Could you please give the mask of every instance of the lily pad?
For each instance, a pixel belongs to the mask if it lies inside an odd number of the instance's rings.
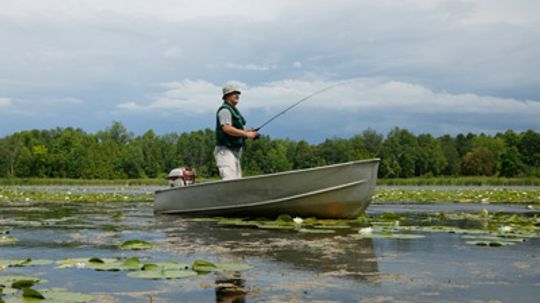
[[[54,263],[54,261],[41,259],[33,260],[30,258],[26,258],[28,259],[0,259],[0,267],[16,267],[29,266],[33,266],[46,265]]]
[[[291,216],[287,214],[281,214],[276,218],[275,222],[288,223],[292,223],[294,222],[292,216]]]
[[[131,267],[130,265],[124,266],[125,261],[124,260],[109,258],[74,258],[72,259],[68,259],[62,260],[57,262],[59,268],[86,268],[95,270],[100,271],[117,271],[130,269]]]
[[[410,234],[390,233],[373,233],[371,234],[354,234],[350,235],[351,237],[358,238],[381,238],[400,239],[415,239],[424,238],[425,236],[417,234]]]
[[[14,282],[11,284],[11,288],[17,289],[30,288],[34,286],[34,285],[40,281],[29,279],[26,280],[18,280]]]
[[[313,225],[312,228],[319,229],[346,229],[351,228],[351,226],[346,224],[342,224],[328,225],[324,225],[326,224],[321,225],[317,224],[319,225]]]
[[[43,283],[47,281],[36,277],[21,275],[14,275],[12,276],[0,276],[0,285],[4,285],[3,292],[4,295],[8,295],[17,293],[18,290],[16,288],[8,287],[19,281],[29,281],[26,283],[31,283],[32,281],[34,285],[39,283]]]
[[[191,269],[191,265],[187,263],[169,262],[158,262],[152,263],[160,268],[167,270],[189,270]]]
[[[56,303],[82,303],[93,302],[94,298],[93,296],[87,294],[72,292],[67,291],[66,289],[58,288],[52,288],[48,289],[40,289],[39,292],[44,299],[39,299],[33,295],[32,297],[14,296],[7,298],[6,303],[25,303],[29,302]],[[31,294],[27,292],[28,296]]]
[[[154,246],[150,243],[142,240],[130,240],[123,242],[120,246],[121,249],[132,250],[143,250],[150,249]]]
[[[10,276],[0,276],[0,285],[9,285],[17,281],[23,280],[32,281],[36,284],[37,283],[42,282],[46,282],[46,281],[36,277],[20,275],[14,275]]]
[[[122,264],[122,268],[128,270],[136,270],[141,268],[141,266],[139,258],[135,257],[133,257],[125,260]]]
[[[501,241],[485,241],[479,240],[481,241],[466,241],[467,244],[475,245],[479,246],[496,247],[506,246],[515,244],[515,242]]]
[[[205,273],[218,270],[218,267],[213,263],[207,261],[201,260],[197,260],[193,262],[192,266],[192,270],[198,273]]]
[[[302,228],[298,230],[300,231],[298,232],[307,233],[324,234],[336,233],[335,232],[335,230],[329,229],[321,229],[323,228],[317,229],[306,228]]]
[[[0,236],[0,245],[3,244],[10,244],[15,242],[18,240],[15,237],[11,236]]]
[[[43,295],[43,294],[36,290],[29,288],[24,288],[23,291],[23,297],[26,298],[43,300],[46,298]]]
[[[218,269],[226,271],[242,271],[250,269],[254,267],[250,265],[245,263],[219,263],[215,265],[219,268]]]
[[[197,274],[196,272],[189,270],[166,270],[157,268],[159,269],[137,271],[128,273],[129,277],[137,278],[150,279],[177,279],[186,278],[192,276],[196,276]]]
[[[268,229],[287,230],[292,230],[295,228],[294,224],[281,224],[270,221],[271,222],[267,222],[256,224],[256,228],[257,227],[261,229]]]

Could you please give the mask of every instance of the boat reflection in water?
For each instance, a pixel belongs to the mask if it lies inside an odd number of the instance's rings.
[[[249,227],[232,227],[219,225],[215,222],[201,222],[175,216],[159,215],[154,217],[157,228],[165,233],[167,242],[166,249],[170,253],[198,258],[207,258],[229,263],[247,263],[255,267],[247,272],[216,273],[215,290],[217,302],[244,302],[246,295],[253,286],[259,288],[267,286],[274,281],[286,281],[290,276],[299,275],[303,277],[307,274],[322,280],[326,279],[366,284],[378,284],[380,280],[379,270],[372,239],[354,239],[348,236],[353,230],[338,230],[333,234],[309,234],[288,230],[268,230]]]

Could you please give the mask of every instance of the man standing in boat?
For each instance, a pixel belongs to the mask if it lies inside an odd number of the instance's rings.
[[[241,91],[233,85],[226,85],[223,89],[223,103],[218,110],[216,116],[216,145],[214,154],[221,178],[225,180],[232,179],[241,178],[242,176],[240,161],[241,152],[247,138],[255,138],[258,132],[251,130],[245,130],[246,121],[237,108]]]

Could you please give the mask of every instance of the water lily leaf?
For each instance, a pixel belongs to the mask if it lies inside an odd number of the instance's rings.
[[[401,218],[401,216],[397,214],[385,212],[378,217],[386,221],[393,221],[400,220]]]
[[[146,269],[146,271],[151,270],[155,270],[159,268],[160,267],[156,264],[150,263],[146,264],[144,264],[141,269],[141,270],[145,271]]]
[[[275,221],[277,222],[284,223],[292,223],[294,222],[292,216],[291,216],[287,214],[282,214],[278,216]]]
[[[162,268],[166,270],[188,270],[191,268],[191,264],[186,263],[182,263],[171,261],[173,262],[160,262],[154,263],[157,265]]]
[[[409,234],[389,233],[374,233],[370,234],[355,234],[349,235],[355,238],[382,238],[401,239],[415,239],[424,238],[425,236],[417,234]]]
[[[490,242],[490,241],[495,242],[499,241],[508,242],[524,242],[524,239],[522,238],[502,237],[492,236],[487,235],[481,236],[465,235],[461,238],[465,239],[481,241],[485,241]]]
[[[65,259],[57,262],[59,268],[87,268],[96,270],[100,271],[118,271],[123,269],[123,261],[118,259],[106,258],[89,258],[91,259],[83,258],[73,258],[71,259]]]
[[[122,249],[139,250],[143,250],[150,249],[154,246],[150,243],[142,240],[129,240],[124,242],[120,245],[121,250]]]
[[[312,228],[319,229],[346,229],[351,228],[351,226],[346,224],[342,224],[328,225],[325,224],[321,225],[313,225]]]
[[[218,270],[217,266],[213,263],[207,261],[201,260],[197,260],[193,262],[192,266],[192,270],[199,273],[205,273]]]
[[[102,259],[94,257],[92,258],[91,258],[87,261],[90,263],[94,263],[103,264],[105,263]]]
[[[141,266],[139,258],[135,257],[133,257],[125,260],[122,264],[122,268],[128,270],[136,270],[141,268]]]
[[[44,295],[38,291],[30,288],[24,288],[23,291],[23,297],[26,298],[39,299],[41,300],[45,299]]]
[[[222,220],[219,218],[189,218],[191,219],[186,219],[186,221],[197,222],[214,222]]]
[[[279,224],[275,222],[267,222],[263,223],[260,223],[256,224],[256,227],[262,229],[270,229],[287,230],[291,230],[295,228],[294,224]]]
[[[150,279],[177,279],[186,278],[192,276],[196,276],[197,274],[196,272],[189,270],[163,270],[158,268],[154,270],[146,270],[136,271],[128,273],[129,277],[137,278]]]
[[[31,266],[46,265],[54,263],[54,261],[50,260],[43,260],[39,259],[37,260],[33,260],[29,258],[25,259],[0,259],[0,267],[14,267]]]
[[[11,284],[11,288],[18,289],[26,288],[30,288],[34,286],[35,284],[39,282],[39,281],[34,280],[30,279],[31,280],[18,280],[14,282]]]
[[[218,225],[233,226],[241,226],[239,227],[251,226],[255,227],[262,221],[258,220],[253,221],[251,220],[245,220],[237,218],[219,218],[218,221]]]
[[[15,242],[18,240],[15,237],[11,236],[0,236],[0,245],[3,244],[10,244]]]
[[[33,297],[18,297],[12,296],[5,301],[8,303],[25,303],[29,302],[56,303],[86,303],[93,302],[94,298],[93,296],[86,294],[78,293],[74,292],[70,292],[65,289],[57,288],[51,288],[49,289],[40,289],[39,292],[45,299],[40,299]]]
[[[297,231],[304,233],[309,233],[324,234],[335,233],[335,230],[329,229],[314,229],[302,228]]]
[[[20,275],[15,275],[11,276],[0,276],[0,285],[9,285],[17,281],[23,280],[32,281],[35,283],[45,282],[47,281],[36,277]]]
[[[466,241],[467,244],[475,245],[479,246],[496,247],[512,245],[516,244],[514,243],[516,242],[498,241],[483,241],[479,240],[481,241]]]
[[[243,263],[218,263],[216,265],[218,269],[226,271],[242,271],[247,270],[253,268],[251,265]]]
[[[42,259],[30,259],[30,261],[25,263],[24,266],[37,266],[53,264],[56,262],[52,260]]]

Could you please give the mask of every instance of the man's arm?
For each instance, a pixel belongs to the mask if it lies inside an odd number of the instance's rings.
[[[235,128],[235,127],[229,124],[226,124],[222,126],[224,132],[231,136],[239,137],[254,138],[256,137],[257,133],[256,131],[249,130],[247,131]]]
[[[256,137],[257,133],[256,131],[246,131],[241,129],[235,128],[232,124],[232,117],[230,111],[226,109],[222,109],[222,110],[218,112],[218,117],[223,130],[225,133],[231,136],[239,137],[254,138]]]

